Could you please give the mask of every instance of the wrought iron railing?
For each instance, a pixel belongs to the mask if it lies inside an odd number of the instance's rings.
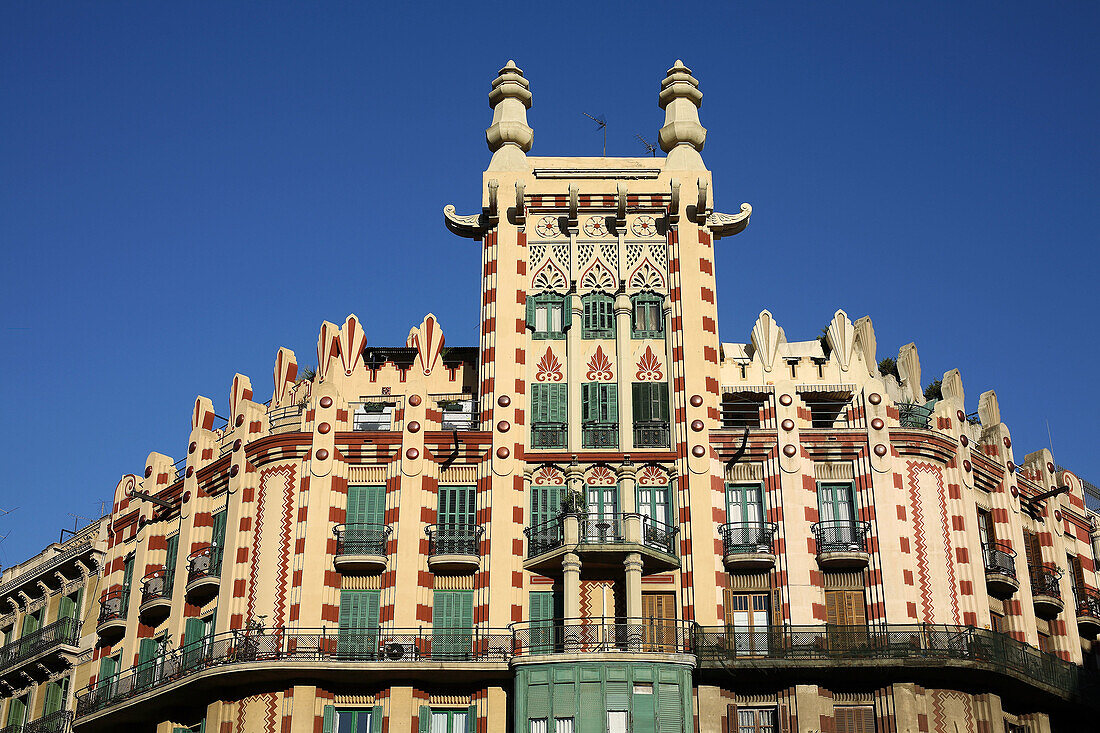
[[[1039,595],[1057,598],[1061,598],[1060,580],[1062,571],[1050,563],[1029,569],[1030,582],[1033,596]]]
[[[442,629],[374,629],[350,631],[335,629],[280,629],[224,632],[163,654],[124,673],[88,686],[77,696],[76,717],[93,713],[161,686],[212,668],[268,662],[350,662],[407,663],[453,661],[506,661],[511,657],[512,635],[507,629],[466,628]]]
[[[80,635],[80,624],[76,618],[62,618],[5,645],[0,648],[0,672],[43,652],[61,645],[77,645]]]
[[[909,428],[926,429],[930,428],[933,409],[931,407],[914,403],[897,403],[896,406],[899,411],[899,423],[901,428]]]
[[[476,430],[479,426],[479,407],[477,397],[471,394],[456,393],[448,394],[429,395],[430,399],[436,404],[441,413],[441,429],[446,430]]]
[[[564,541],[563,530],[563,517],[559,517],[524,529],[524,533],[528,541],[528,558],[535,557],[562,546]]]
[[[618,652],[692,654],[696,626],[692,622],[675,619],[649,619],[637,618],[593,617],[512,623],[513,642],[511,646],[513,658],[539,655]]]
[[[480,556],[480,541],[484,530],[483,526],[472,524],[434,524],[426,527],[429,543],[429,556],[444,555],[457,555]]]
[[[1081,617],[1100,618],[1100,592],[1093,589],[1087,588],[1082,592],[1078,593],[1076,599],[1076,616]]]
[[[71,722],[73,718],[73,712],[69,710],[60,710],[39,718],[24,725],[22,729],[22,733],[68,733],[71,728]]]
[[[578,516],[579,530],[579,541],[583,544],[607,544],[626,543],[626,538],[624,528],[623,515],[617,512],[611,513],[582,515]]]
[[[305,406],[301,404],[291,404],[270,410],[268,414],[269,430],[271,434],[277,434],[300,431],[302,426],[302,414]]]
[[[582,448],[589,449],[596,449],[600,448],[617,449],[619,445],[618,431],[620,426],[616,423],[594,422],[582,423]]]
[[[1015,562],[1016,553],[1008,544],[997,542],[982,545],[982,552],[986,572],[1004,575],[1014,578],[1016,577]]]
[[[867,552],[867,537],[870,531],[870,523],[852,520],[821,521],[810,526],[814,535],[818,554],[836,552]]]
[[[643,422],[635,422],[633,427],[634,445],[638,448],[667,448],[670,444],[670,430],[668,421],[645,421]]]
[[[145,575],[142,581],[142,590],[141,603],[144,604],[149,601],[160,599],[166,599],[171,597],[171,585],[168,572],[163,566]]]
[[[742,660],[755,667],[761,659],[839,661],[843,660],[896,659],[961,660],[1010,671],[1070,694],[1076,689],[1078,674],[1076,665],[1001,633],[973,627],[926,624],[920,625],[883,625],[861,626],[816,625],[808,626],[736,627],[699,627],[693,649],[702,665],[715,664],[720,665],[735,664]]]
[[[563,423],[534,423],[531,430],[531,449],[544,449],[565,448],[567,441],[567,425]]]
[[[337,540],[336,555],[362,555],[383,556],[387,554],[387,544],[393,528],[388,525],[369,523],[351,523],[338,525],[333,530]]]
[[[669,555],[676,556],[675,538],[679,528],[641,514],[641,538],[644,545]]]
[[[718,529],[723,542],[723,551],[726,556],[747,554],[768,553],[774,552],[773,545],[773,539],[777,531],[777,525],[769,522],[736,522],[721,525]]]
[[[209,545],[193,552],[188,557],[188,584],[203,578],[219,578],[223,553],[222,549],[214,546]]]
[[[100,626],[110,621],[126,618],[129,601],[129,588],[117,588],[103,593],[100,600],[100,610],[96,626]]]

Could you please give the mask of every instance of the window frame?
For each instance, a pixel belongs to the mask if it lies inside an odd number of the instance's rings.
[[[614,339],[616,335],[615,310],[615,301],[614,297],[603,292],[592,292],[582,297],[582,339],[592,340],[601,339]]]
[[[650,291],[643,291],[634,295],[631,300],[631,322],[632,338],[638,339],[647,338],[663,338],[665,331],[664,326],[663,297]],[[639,328],[639,307],[654,306],[656,310],[656,328]]]
[[[550,339],[560,340],[566,338],[566,331],[571,326],[570,310],[567,296],[550,291],[528,296],[527,326],[532,332],[532,338],[541,340]],[[538,326],[539,311],[546,311],[546,329],[539,330]],[[557,330],[552,328],[553,319],[550,314],[555,309],[560,310],[558,319],[560,326]]]

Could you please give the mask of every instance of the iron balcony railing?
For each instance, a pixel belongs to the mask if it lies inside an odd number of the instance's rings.
[[[926,429],[930,428],[933,408],[929,406],[912,403],[897,403],[896,406],[899,411],[899,419],[900,427],[905,428],[909,428]]]
[[[268,412],[269,430],[271,434],[277,434],[300,431],[302,426],[302,414],[305,406],[301,404],[292,404],[274,409]]]
[[[646,546],[672,556],[676,556],[675,538],[679,528],[641,514],[641,534],[642,544]]]
[[[97,623],[100,626],[109,621],[126,618],[129,601],[129,588],[117,588],[106,592],[100,598],[100,611]]]
[[[24,725],[22,729],[22,733],[68,733],[71,729],[71,722],[73,718],[73,712],[68,710],[60,710],[39,718]]]
[[[392,529],[389,525],[369,523],[351,523],[338,525],[333,529],[337,542],[336,555],[360,555],[383,556],[387,554],[387,545]]]
[[[480,556],[480,541],[484,531],[483,526],[472,524],[434,524],[426,527],[429,543],[429,556],[446,555],[457,555]]]
[[[810,526],[815,537],[817,554],[836,552],[867,552],[867,537],[870,532],[870,523],[852,520],[821,521]]]
[[[1037,567],[1031,567],[1029,571],[1032,592],[1033,596],[1040,595],[1056,598],[1061,598],[1060,580],[1062,571],[1052,564],[1044,564]]]
[[[563,523],[563,518],[559,516],[548,521],[523,529],[528,541],[528,557],[533,558],[562,546],[564,542]]]
[[[646,546],[672,556],[676,556],[675,538],[679,528],[641,514],[626,514],[615,513],[598,515],[577,515],[579,544],[622,544],[636,541]],[[565,540],[564,533],[564,515],[525,529],[524,533],[528,540],[528,557],[533,558],[563,546]],[[629,518],[638,518],[641,536],[633,539],[627,536],[625,522]]]
[[[1076,616],[1081,617],[1100,618],[1100,592],[1094,589],[1086,588],[1083,592],[1078,594],[1076,598]]]
[[[982,551],[986,573],[1005,575],[1012,578],[1016,578],[1015,561],[1016,553],[1008,544],[997,542],[982,545]]]
[[[609,544],[626,543],[626,538],[624,528],[624,515],[617,512],[610,513],[582,515],[578,516],[579,532],[579,541],[583,544]]]
[[[610,449],[617,449],[619,445],[618,424],[605,422],[588,422],[582,424],[582,448],[589,449],[605,448]]]
[[[3,646],[0,649],[0,672],[3,672],[25,660],[61,645],[77,646],[80,635],[80,624],[76,618],[62,618]]]
[[[531,449],[546,449],[565,448],[567,441],[567,425],[563,423],[533,423],[531,431]]]
[[[166,599],[171,597],[171,586],[170,577],[165,568],[163,566],[145,575],[142,581],[142,590],[141,603],[144,604],[149,601],[160,599]]]
[[[692,654],[696,627],[693,622],[674,619],[656,619],[605,617],[592,617],[523,622],[512,624],[513,641],[511,647],[512,657],[524,657],[537,655],[622,652],[677,654]]]
[[[670,430],[668,421],[645,421],[643,422],[635,422],[633,427],[634,445],[638,448],[667,448],[670,444]]]
[[[896,659],[961,660],[1010,671],[1066,693],[1075,692],[1078,681],[1078,667],[1050,653],[1041,651],[1002,633],[966,626],[933,625],[884,625],[840,626],[835,625],[747,627],[699,627],[693,648],[701,665],[725,665],[743,660],[753,667],[763,659],[841,661],[845,660]]]
[[[220,577],[221,563],[223,554],[222,549],[214,546],[208,545],[188,555],[188,583],[207,577],[216,578]]]
[[[476,430],[479,426],[479,407],[477,397],[471,394],[458,393],[450,394],[429,395],[430,399],[434,401],[441,413],[441,429],[446,430]]]
[[[736,522],[724,524],[719,527],[719,533],[722,539],[724,554],[728,556],[748,554],[773,553],[773,540],[777,530],[777,525],[769,522]]]
[[[504,662],[510,658],[513,635],[506,629],[462,628],[434,629],[390,629],[384,628],[349,631],[334,629],[277,629],[255,631],[236,630],[210,636],[186,646],[162,654],[120,675],[88,685],[77,697],[76,714],[78,718],[211,668],[267,662],[305,663],[316,662],[370,662],[395,664],[425,662]]]

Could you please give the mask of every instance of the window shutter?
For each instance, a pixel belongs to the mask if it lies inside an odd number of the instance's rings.
[[[1085,587],[1085,581],[1082,564],[1079,556],[1072,555],[1068,557],[1072,574],[1074,591],[1079,595],[1083,594]]]
[[[419,722],[418,733],[430,733],[431,729],[431,708],[425,705],[421,705],[419,709]]]
[[[656,419],[663,421],[668,422],[670,418],[669,405],[669,390],[667,382],[655,383],[657,404],[656,407]]]
[[[205,635],[205,624],[201,619],[195,618],[188,618],[185,623],[183,646],[184,651],[183,656],[183,663],[185,667],[189,667],[198,661],[201,650],[199,646],[201,641]]]
[[[322,729],[323,733],[335,733],[335,707],[332,705],[325,705],[323,713],[323,725]]]
[[[600,683],[596,682],[580,682],[578,713],[576,724],[576,733],[606,733],[606,708],[603,704]]]
[[[66,595],[61,597],[58,618],[60,619],[58,620],[65,619],[75,618],[75,604],[72,596]]]
[[[133,580],[134,566],[135,559],[133,554],[131,554],[126,557],[124,567],[124,574],[123,585],[126,590],[130,589]]]
[[[382,722],[383,714],[381,705],[376,705],[371,708],[370,721],[370,733],[382,733]]]
[[[532,404],[531,410],[532,418],[532,422],[536,424],[549,421],[549,385],[537,384],[532,385],[532,394],[531,398]]]
[[[867,622],[864,596],[862,591],[846,591],[847,612],[847,625],[865,626]]]
[[[731,703],[727,705],[727,724],[726,729],[727,733],[739,733],[738,719],[737,714],[737,705]]]
[[[612,681],[610,680],[605,683],[605,699],[608,710],[628,710],[629,706],[629,698],[628,683],[624,681]]]
[[[617,385],[603,385],[603,395],[606,407],[607,422],[614,423],[618,423],[618,406]]]
[[[596,390],[599,386],[594,383],[585,383],[581,385],[582,389],[582,421],[586,422],[590,422],[594,420],[594,414],[598,409],[596,402]]]
[[[170,593],[174,584],[175,571],[178,557],[179,534],[174,534],[166,540],[167,547],[165,565],[165,588]]]
[[[476,733],[477,725],[477,711],[475,705],[470,705],[467,710],[466,727],[466,733]],[[457,731],[452,733],[458,733]]]
[[[842,605],[839,591],[825,590],[826,619],[826,623],[832,625],[836,625],[841,623],[840,617],[842,612],[840,609]]]
[[[633,418],[635,422],[647,421],[650,419],[647,408],[647,401],[644,396],[649,385],[645,383],[633,383],[631,387],[632,391],[632,400]]]
[[[678,684],[668,683],[657,683],[657,703],[658,733],[682,733],[683,725],[683,716],[680,703],[680,692]]]
[[[550,406],[550,418],[552,422],[564,424],[568,422],[568,403],[567,386],[564,384],[549,385],[551,395]]]
[[[225,542],[227,513],[225,509],[214,514],[212,518],[213,527],[212,528],[212,534],[213,542],[219,550],[223,550],[225,546]]]
[[[536,297],[529,294],[526,297],[526,327],[530,330],[535,330],[535,319]]]
[[[60,685],[56,682],[50,682],[46,688],[46,692],[45,703],[43,711],[43,716],[49,715],[60,710],[61,706],[61,692]]]
[[[567,331],[571,326],[572,310],[570,297],[567,295],[561,299],[562,317],[562,330]]]

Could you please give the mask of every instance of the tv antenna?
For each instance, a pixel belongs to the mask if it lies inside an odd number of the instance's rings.
[[[603,131],[603,157],[606,157],[606,136],[607,122],[603,115],[595,117],[585,112],[581,113],[596,123],[599,129]]]
[[[639,134],[635,134],[635,136],[647,151],[654,157],[657,149],[657,147],[645,138]]]

